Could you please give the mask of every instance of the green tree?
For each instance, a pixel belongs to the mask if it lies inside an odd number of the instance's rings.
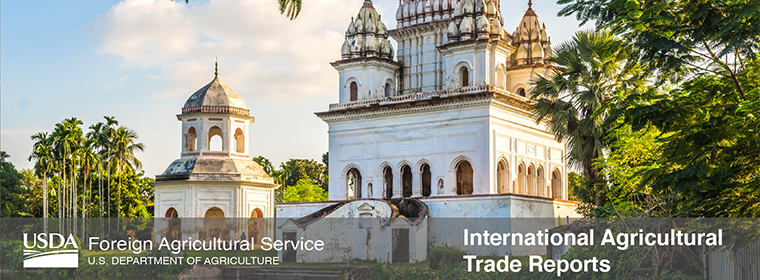
[[[314,184],[311,180],[307,179],[300,179],[296,185],[290,186],[285,190],[283,202],[298,202],[321,201],[326,201],[328,198],[328,194],[319,186]]]
[[[82,191],[83,195],[82,208],[82,217],[87,217],[86,209],[91,205],[92,190],[90,184],[88,184],[88,180],[90,173],[99,163],[99,155],[93,150],[97,144],[96,140],[92,139],[85,139],[82,143],[81,147],[78,151],[78,156],[81,162],[80,167],[82,169],[83,177],[84,177]],[[89,198],[90,202],[87,202]]]
[[[659,165],[645,172],[641,184],[648,185],[657,196],[669,199],[668,205],[679,215],[717,217],[760,217],[760,164],[757,160],[760,155],[760,141],[758,136],[760,109],[758,89],[760,82],[760,67],[758,63],[760,24],[760,11],[754,1],[732,1],[686,0],[646,1],[626,0],[586,1],[560,0],[560,4],[568,4],[560,13],[564,15],[575,14],[579,19],[595,21],[598,26],[606,26],[624,32],[628,42],[642,50],[638,58],[660,74],[660,83],[673,85],[671,90],[630,95],[616,114],[625,116],[625,120],[635,131],[653,125],[662,132]]]
[[[567,140],[568,156],[571,165],[579,165],[588,179],[595,187],[595,201],[597,208],[604,205],[603,187],[605,183],[600,169],[594,166],[594,161],[603,156],[603,151],[607,146],[606,133],[602,125],[608,116],[608,111],[615,99],[623,98],[629,93],[629,89],[642,84],[642,69],[630,57],[632,49],[626,47],[623,41],[607,30],[577,32],[571,41],[560,44],[555,50],[555,55],[548,60],[555,65],[547,77],[540,76],[534,82],[534,87],[531,98],[535,101],[534,106],[536,123],[547,121],[549,131],[560,141]]]
[[[322,163],[309,159],[291,159],[281,165],[281,169],[284,171],[282,176],[282,184],[286,186],[292,186],[297,184],[300,180],[305,179],[311,180],[313,184],[317,185],[326,190],[327,188],[322,179],[323,171],[327,168]]]
[[[144,143],[137,143],[138,137],[134,130],[121,126],[115,130],[112,148],[110,151],[110,156],[115,160],[117,164],[119,180],[118,187],[118,196],[117,203],[118,217],[122,217],[121,197],[123,188],[122,181],[123,173],[126,171],[134,173],[138,169],[142,169],[142,164],[137,158],[135,154],[138,151],[144,151]]]
[[[47,132],[41,132],[30,137],[34,141],[32,154],[29,156],[28,160],[30,161],[34,160],[34,171],[42,176],[42,189],[43,201],[42,218],[48,218],[49,214],[48,205],[49,207],[48,194],[48,176],[55,168],[55,164],[56,164],[53,153],[53,140]]]
[[[29,214],[34,217],[42,217],[44,209],[44,189],[42,186],[42,180],[38,177],[33,169],[23,169],[18,172],[21,176],[20,184],[26,191],[26,196],[24,200],[24,207]]]
[[[100,216],[102,217],[105,212],[105,217],[110,217],[111,201],[111,183],[110,176],[114,167],[111,163],[111,149],[113,145],[113,139],[118,121],[113,117],[104,116],[105,122],[100,122],[90,126],[90,130],[87,134],[87,137],[96,141],[99,154],[101,159],[98,165],[99,182],[100,210]],[[101,171],[106,171],[106,189],[102,189],[102,175]],[[103,204],[104,200],[106,203],[105,210]]]
[[[26,204],[27,190],[21,186],[22,176],[17,171],[12,163],[6,160],[10,157],[5,151],[0,151],[0,217],[17,217],[28,216]]]

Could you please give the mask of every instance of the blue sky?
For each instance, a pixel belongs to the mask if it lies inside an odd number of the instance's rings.
[[[327,125],[312,113],[326,110],[338,97],[338,74],[328,63],[339,58],[343,35],[352,15],[358,12],[364,0],[332,0],[304,1],[303,12],[296,21],[289,21],[278,13],[275,0],[227,0],[193,1],[188,5],[167,0],[85,1],[25,1],[3,0],[0,4],[0,149],[8,152],[17,168],[29,168],[33,165],[26,160],[31,151],[30,136],[37,132],[48,131],[65,118],[76,117],[84,122],[84,129],[102,120],[102,115],[114,116],[121,124],[136,130],[147,149],[138,155],[148,176],[159,174],[180,154],[180,124],[175,117],[189,95],[213,79],[214,56],[219,56],[219,78],[243,97],[256,121],[251,127],[250,143],[252,156],[263,155],[277,164],[290,158],[310,158],[319,160],[327,148]],[[538,0],[533,7],[545,24],[554,46],[568,39],[580,28],[575,18],[560,18],[555,15],[561,7],[553,1]],[[527,8],[527,1],[501,0],[505,31],[513,32]],[[375,0],[374,4],[389,28],[394,28],[398,0]]]

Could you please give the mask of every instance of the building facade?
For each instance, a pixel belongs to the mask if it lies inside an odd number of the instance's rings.
[[[328,111],[317,113],[329,126],[330,201],[359,198],[442,197],[505,194],[563,200],[567,199],[567,169],[565,161],[566,145],[555,140],[544,123],[535,124],[530,106],[530,80],[546,73],[552,68],[545,60],[551,53],[551,43],[544,24],[539,19],[530,2],[527,10],[512,35],[505,31],[499,0],[427,0],[401,1],[396,15],[397,29],[387,30],[371,1],[366,0],[355,18],[351,19],[341,51],[341,59],[331,64],[340,74],[339,103],[330,105]],[[398,54],[394,54],[387,38],[393,38],[398,44]]]

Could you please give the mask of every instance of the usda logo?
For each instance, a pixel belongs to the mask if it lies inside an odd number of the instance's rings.
[[[78,268],[78,247],[72,233],[66,239],[63,234],[55,233],[46,234],[48,233],[33,234],[30,242],[27,232],[24,235],[24,259],[23,264],[24,268]]]

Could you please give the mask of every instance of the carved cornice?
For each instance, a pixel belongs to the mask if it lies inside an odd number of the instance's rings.
[[[408,99],[403,102],[386,104],[376,103],[368,103],[363,106],[343,108],[339,110],[333,110],[325,112],[318,112],[314,114],[326,122],[355,119],[388,115],[393,115],[425,111],[482,105],[491,105],[504,110],[518,114],[528,116],[531,109],[529,100],[501,90],[496,90],[490,87],[486,87],[477,91],[443,95],[434,95],[418,99]]]
[[[493,45],[497,48],[511,52],[514,52],[515,48],[506,42],[502,40],[498,39],[476,39],[478,38],[448,43],[442,45],[437,47],[438,51],[442,53],[451,53],[459,51],[469,51],[474,48],[479,49],[483,49],[489,47],[489,45]]]
[[[355,67],[375,66],[386,67],[392,70],[396,70],[400,68],[401,64],[397,62],[390,59],[378,57],[360,57],[354,58],[340,60],[330,63],[336,70],[340,71],[344,70],[348,68]]]

